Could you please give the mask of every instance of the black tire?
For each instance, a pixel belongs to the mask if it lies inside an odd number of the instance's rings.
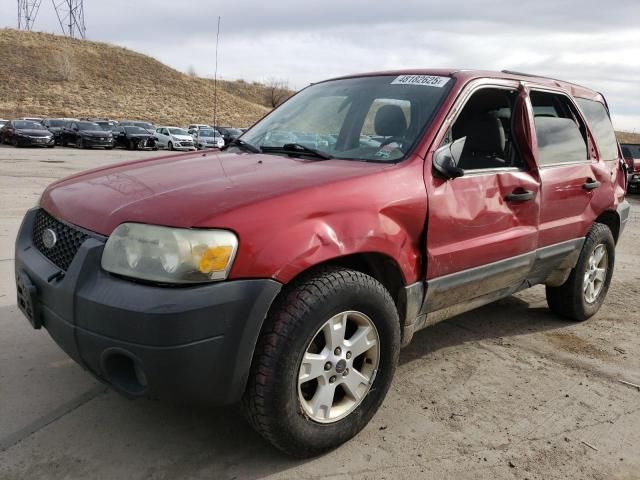
[[[546,297],[549,308],[555,313],[567,319],[575,321],[584,321],[596,314],[605,300],[612,276],[615,262],[615,244],[612,233],[608,226],[600,223],[594,223],[586,238],[577,263],[566,282],[558,287],[546,286]],[[584,289],[585,275],[589,266],[589,261],[594,251],[600,245],[604,245],[607,256],[607,264],[604,283],[593,302],[588,302],[585,296]]]
[[[173,151],[174,149],[173,143],[171,142],[172,141],[168,142],[168,150]]]
[[[364,428],[381,405],[391,384],[397,363],[400,346],[400,334],[398,314],[389,292],[375,279],[360,272],[333,267],[305,276],[282,292],[266,319],[257,344],[243,401],[244,414],[254,429],[283,452],[298,457],[310,457],[332,450],[350,439]],[[305,414],[298,396],[298,372],[307,347],[323,324],[334,315],[346,311],[357,311],[369,316],[379,335],[379,364],[370,389],[350,414],[332,423],[318,423]]]
[[[135,142],[133,140],[129,140],[127,144],[127,149],[130,150],[134,150],[136,146]]]
[[[76,148],[81,149],[85,148],[84,147],[84,143],[81,137],[80,137],[76,139],[75,144]]]

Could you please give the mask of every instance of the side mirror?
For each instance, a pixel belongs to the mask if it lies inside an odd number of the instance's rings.
[[[457,166],[461,156],[466,141],[466,137],[463,137],[451,143],[443,146],[434,152],[433,159],[433,167],[436,173],[441,177],[448,180],[460,177],[464,175],[464,170]]]

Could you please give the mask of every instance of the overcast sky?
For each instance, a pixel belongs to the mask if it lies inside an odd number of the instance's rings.
[[[244,1],[190,0],[85,0],[87,37],[92,40],[111,42],[148,54],[182,71],[193,67],[200,76],[212,76],[214,72],[217,15],[222,17],[219,57],[219,76],[226,79],[263,80],[270,77],[286,78],[292,87],[301,88],[311,82],[342,74],[373,70],[417,67],[476,68],[498,70],[505,68],[551,76],[579,83],[603,92],[610,104],[616,129],[640,132],[640,0],[492,0],[486,1],[464,0],[400,0],[379,3],[371,0],[324,0],[320,3],[297,0]],[[43,0],[34,30],[58,32],[60,28],[50,0]],[[0,26],[17,26],[16,0],[0,0]]]

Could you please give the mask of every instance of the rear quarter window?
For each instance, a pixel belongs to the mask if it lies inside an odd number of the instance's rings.
[[[612,124],[605,106],[601,102],[579,98],[575,99],[584,114],[600,151],[601,160],[613,160],[618,158],[618,150],[616,136]]]

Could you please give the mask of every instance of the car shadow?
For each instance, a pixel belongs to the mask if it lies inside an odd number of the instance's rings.
[[[571,324],[553,313],[546,307],[531,307],[530,303],[516,296],[511,296],[454,317],[415,333],[411,343],[401,351],[400,360],[401,365],[436,351],[461,344],[483,340],[496,340],[501,338],[563,328]]]
[[[109,390],[104,392],[45,426],[35,435],[29,435],[9,450],[0,453],[0,463],[15,457],[8,472],[17,478],[44,478],[53,466],[64,469],[69,477],[81,477],[90,472],[94,475],[106,478],[117,477],[125,465],[128,478],[229,478],[256,479],[286,471],[309,462],[331,462],[331,456],[315,460],[299,460],[284,455],[252,430],[244,420],[239,407],[199,408],[173,405],[151,400],[129,401]],[[406,364],[441,349],[469,342],[561,328],[568,324],[554,316],[545,308],[530,308],[528,303],[515,296],[459,316],[416,333],[412,343],[401,352],[400,362]],[[80,371],[60,370],[49,375],[30,393],[45,396],[65,379],[58,376],[79,375]],[[38,351],[29,350],[30,333],[19,340],[25,342],[23,354],[38,356]],[[95,452],[108,451],[110,462],[103,462]],[[9,314],[12,318],[18,316],[14,306]],[[57,405],[50,402],[49,409],[54,410]],[[75,365],[68,365],[71,370],[80,369]],[[21,454],[32,453],[20,461]],[[18,358],[4,360],[19,362]]]

